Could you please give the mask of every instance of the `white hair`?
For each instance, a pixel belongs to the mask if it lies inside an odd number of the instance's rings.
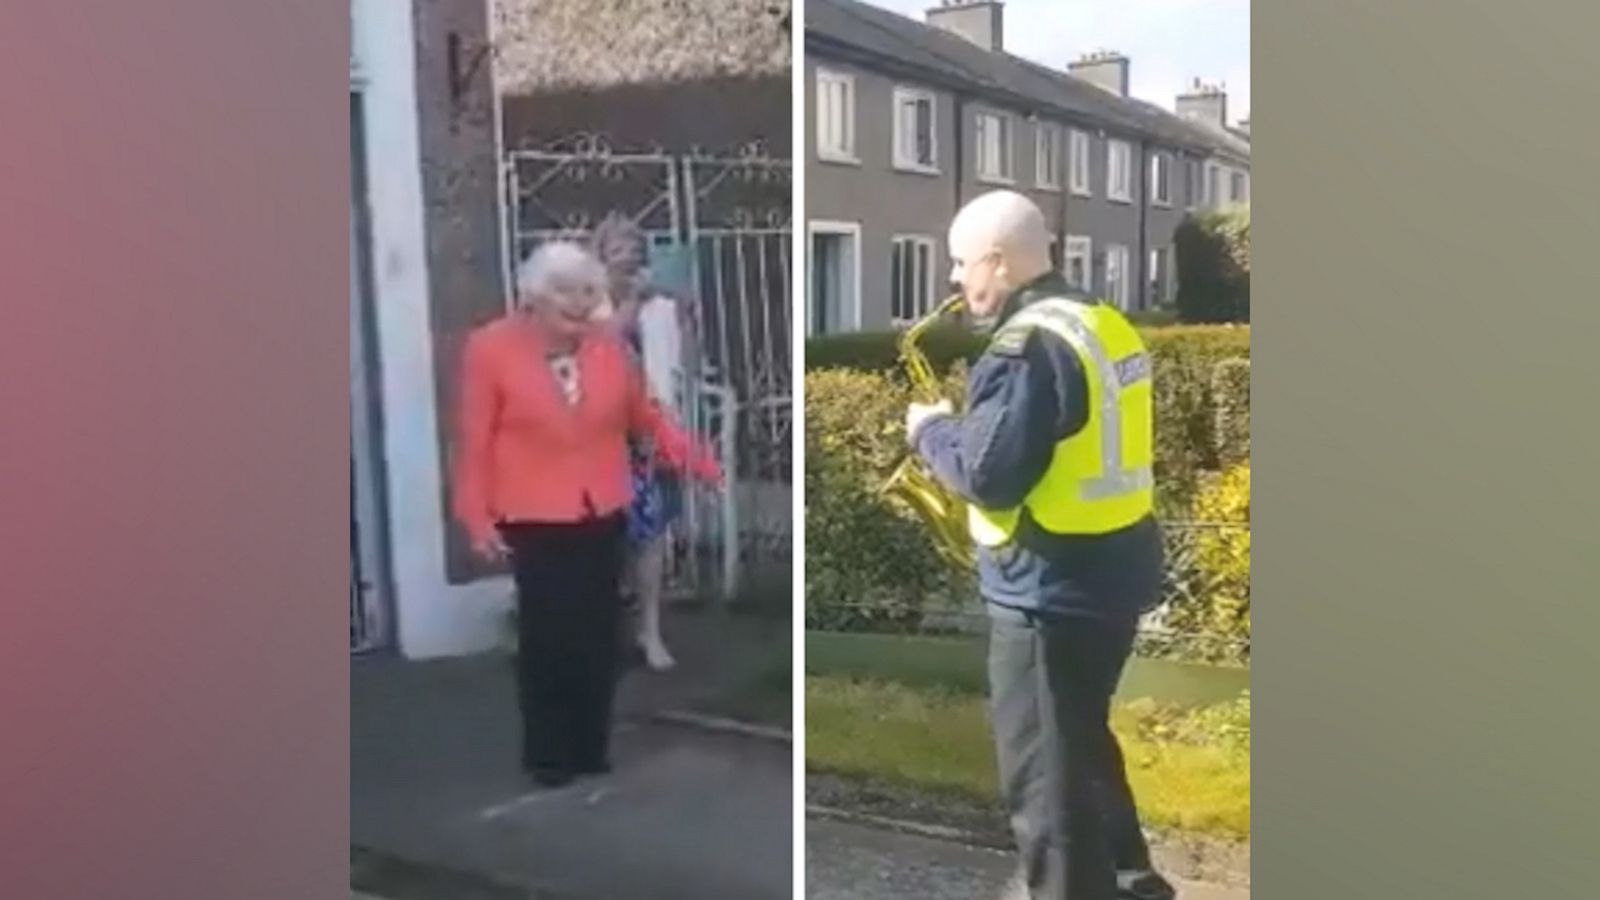
[[[531,252],[519,265],[515,274],[519,306],[552,302],[560,303],[575,294],[575,289],[593,288],[595,293],[603,296],[606,286],[606,269],[592,253],[581,244],[567,241],[553,241],[541,245]]]

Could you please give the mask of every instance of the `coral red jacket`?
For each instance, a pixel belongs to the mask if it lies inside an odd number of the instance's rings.
[[[669,418],[650,397],[642,375],[618,336],[600,330],[583,338],[576,353],[582,392],[577,406],[568,403],[547,360],[547,345],[536,326],[513,315],[481,327],[468,338],[461,377],[454,486],[455,515],[475,542],[486,538],[502,522],[573,522],[622,510],[633,501],[627,441],[631,434],[653,438],[657,459],[672,468],[713,480],[721,477],[715,459]]]

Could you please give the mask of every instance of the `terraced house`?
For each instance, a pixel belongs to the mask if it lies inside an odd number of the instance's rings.
[[[1087,55],[1060,72],[1005,52],[1003,41],[1004,4],[995,0],[944,2],[919,22],[855,0],[807,0],[805,29],[806,99],[804,142],[808,225],[807,332],[813,334],[891,327],[918,318],[946,294],[949,268],[942,232],[962,203],[987,190],[1003,187],[1023,191],[1036,200],[1054,225],[1056,263],[1076,287],[1134,311],[1165,305],[1176,295],[1173,234],[1187,212],[1249,200],[1250,186],[1248,123],[1229,127],[1225,91],[1198,83],[1169,110],[1128,95],[1131,60],[1112,52]]]

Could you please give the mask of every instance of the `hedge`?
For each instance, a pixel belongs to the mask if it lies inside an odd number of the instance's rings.
[[[936,553],[921,523],[898,513],[876,490],[905,449],[903,419],[909,391],[881,373],[841,369],[809,373],[806,377],[805,479],[807,552],[805,556],[807,627],[832,630],[896,630],[915,625],[929,596],[945,592],[953,575]]]
[[[895,333],[869,333],[814,340],[808,344],[805,394],[807,627],[840,630],[899,630],[915,626],[931,598],[958,597],[965,589],[936,555],[923,525],[876,494],[876,489],[906,451],[902,418],[911,392],[895,365]],[[1181,327],[1148,330],[1144,335],[1155,361],[1157,420],[1157,480],[1163,515],[1169,519],[1195,519],[1195,499],[1222,469],[1249,457],[1248,327]],[[952,396],[959,396],[966,363],[982,345],[954,331],[940,333],[929,354]]]

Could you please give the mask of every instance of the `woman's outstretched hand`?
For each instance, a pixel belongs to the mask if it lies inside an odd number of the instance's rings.
[[[473,550],[478,556],[487,562],[498,563],[509,556],[509,549],[500,535],[492,531],[473,542]]]
[[[689,472],[696,478],[709,486],[720,489],[724,486],[725,478],[722,468],[714,456],[706,452],[696,453]]]

